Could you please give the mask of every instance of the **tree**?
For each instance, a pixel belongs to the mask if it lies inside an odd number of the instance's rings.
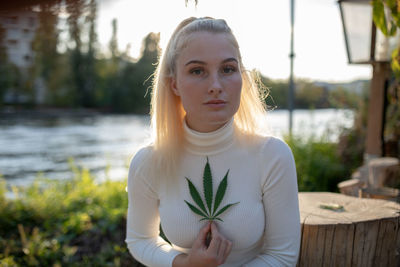
[[[3,103],[3,99],[5,91],[9,88],[9,82],[8,67],[7,69],[8,64],[7,51],[5,45],[4,47],[5,34],[5,30],[0,23],[0,73],[2,73],[2,75],[0,75],[0,107],[1,107]]]
[[[66,8],[69,15],[68,16],[67,20],[69,28],[69,32],[70,40],[73,46],[72,51],[70,51],[70,66],[72,82],[74,101],[78,106],[85,105],[83,96],[86,92],[80,91],[86,89],[85,85],[84,66],[84,58],[81,50],[82,50],[81,32],[82,26],[81,18],[84,10],[85,2],[84,0],[66,0]]]
[[[268,89],[269,93],[267,98],[266,99],[266,103],[269,108],[276,108],[280,109],[287,108],[288,83],[287,81],[281,80],[273,80],[261,75],[260,74],[262,84],[266,86]]]
[[[32,97],[35,96],[34,90],[38,80],[42,80],[47,91],[47,103],[51,103],[57,95],[61,80],[58,74],[61,70],[60,69],[59,54],[57,50],[59,31],[57,27],[58,21],[58,14],[60,10],[61,0],[57,0],[50,3],[46,2],[39,4],[39,10],[38,15],[39,25],[36,31],[35,36],[32,42],[32,49],[34,53],[34,60],[29,72],[28,86],[32,92]]]
[[[86,21],[89,25],[89,33],[88,50],[85,59],[85,71],[86,79],[84,84],[83,97],[83,105],[89,107],[95,106],[95,97],[96,83],[97,77],[95,67],[96,61],[95,57],[96,51],[97,35],[95,31],[96,20],[97,14],[97,5],[95,0],[90,0],[89,7],[89,13],[87,17],[86,16]]]
[[[68,14],[67,23],[68,21],[70,41],[72,45],[72,49],[69,51],[70,55],[70,69],[72,77],[72,84],[76,106],[93,107],[96,105],[95,93],[96,83],[96,74],[95,67],[96,61],[95,57],[96,53],[97,35],[95,31],[96,18],[97,14],[97,4],[95,0],[89,0],[89,3],[85,0],[66,0],[66,7]],[[82,34],[88,34],[88,42],[83,44],[82,40]]]
[[[109,47],[111,54],[112,60],[115,62],[119,55],[118,49],[117,32],[117,20],[114,18],[112,21],[112,35],[111,39],[109,43]]]
[[[328,98],[328,93],[327,88],[322,87],[314,85],[311,81],[297,81],[295,102],[296,107],[305,109],[324,108],[329,107]]]
[[[386,153],[392,156],[400,157],[400,149],[394,149],[399,147],[400,139],[400,46],[392,51],[391,66],[394,76],[389,86],[387,97],[388,107],[386,113],[384,136],[385,141],[390,144],[386,147],[393,149],[393,151],[386,151]],[[376,26],[385,36],[394,36],[400,29],[400,2],[396,0],[372,0],[373,12],[373,19]]]
[[[21,74],[19,68],[13,63],[9,62],[7,54],[7,49],[4,45],[5,34],[5,30],[0,24],[0,107],[4,104],[4,96],[7,91],[13,94],[9,96],[13,98],[11,101],[15,103],[20,103],[18,96],[22,89]]]
[[[150,94],[147,93],[151,83],[151,76],[155,69],[155,65],[157,62],[159,54],[159,41],[160,37],[159,33],[149,33],[143,40],[140,59],[136,63],[126,62],[124,66],[119,73],[118,80],[113,89],[114,95],[113,99],[114,101],[113,106],[120,112],[148,113],[150,105]]]
[[[340,86],[334,90],[329,91],[329,102],[333,107],[338,108],[349,108],[353,109],[361,107],[360,106],[361,97],[356,93],[349,90],[341,86]]]

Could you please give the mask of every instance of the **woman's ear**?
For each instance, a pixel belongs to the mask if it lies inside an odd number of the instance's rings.
[[[173,77],[174,78],[170,78],[170,87],[175,95],[180,96],[179,91],[177,87],[177,82],[175,78]]]

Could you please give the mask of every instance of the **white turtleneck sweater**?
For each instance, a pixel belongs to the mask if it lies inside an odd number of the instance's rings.
[[[129,203],[127,221],[127,245],[133,257],[147,266],[172,266],[173,259],[180,253],[188,253],[200,230],[207,222],[199,221],[202,217],[191,211],[184,200],[196,205],[189,192],[186,176],[192,181],[205,202],[203,194],[203,171],[208,158],[212,175],[214,196],[220,182],[229,169],[227,190],[219,207],[231,203],[240,202],[231,207],[219,216],[223,221],[216,221],[219,231],[233,243],[231,252],[223,266],[246,266],[250,267],[273,266],[296,266],[300,243],[300,222],[296,173],[294,160],[290,148],[282,141],[274,137],[261,137],[246,139],[237,132],[232,120],[216,132],[206,133],[195,132],[184,125],[185,139],[185,150],[174,184],[160,172],[156,177],[144,177],[136,170],[146,158],[146,154],[151,153],[151,147],[145,147],[136,154],[131,163],[128,180],[128,189]],[[172,245],[164,241],[159,235],[160,220],[164,232]]]

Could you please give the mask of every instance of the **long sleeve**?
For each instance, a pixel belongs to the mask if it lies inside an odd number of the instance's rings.
[[[127,231],[126,242],[130,252],[134,258],[147,266],[156,267],[172,266],[173,259],[180,253],[172,248],[173,247],[159,236],[159,225],[160,221],[158,208],[159,202],[154,186],[144,177],[137,172],[137,168],[143,163],[148,148],[144,148],[137,153],[133,159],[130,166],[128,180],[128,197],[129,201],[127,219]]]
[[[263,176],[264,180],[262,181],[263,201],[265,216],[265,222],[264,243],[261,254],[244,266],[248,267],[275,266],[295,266],[297,262],[299,252],[301,235],[300,226],[300,218],[298,200],[298,194],[296,170],[293,156],[291,150],[283,141],[274,138],[265,145],[263,152],[264,156],[261,157],[266,170]]]

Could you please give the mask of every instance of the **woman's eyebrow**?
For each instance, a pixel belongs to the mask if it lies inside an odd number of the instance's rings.
[[[190,64],[197,64],[206,65],[207,63],[203,61],[197,60],[192,60],[188,61],[185,65],[186,66]],[[238,63],[238,60],[235,58],[228,58],[224,60],[220,63],[225,63],[233,61],[237,63]]]
[[[190,64],[199,64],[206,65],[206,63],[202,61],[198,60],[192,60],[188,61],[185,65],[186,66]]]
[[[237,63],[238,63],[238,60],[235,58],[228,58],[224,60],[223,59],[222,63],[225,63],[233,61]]]

